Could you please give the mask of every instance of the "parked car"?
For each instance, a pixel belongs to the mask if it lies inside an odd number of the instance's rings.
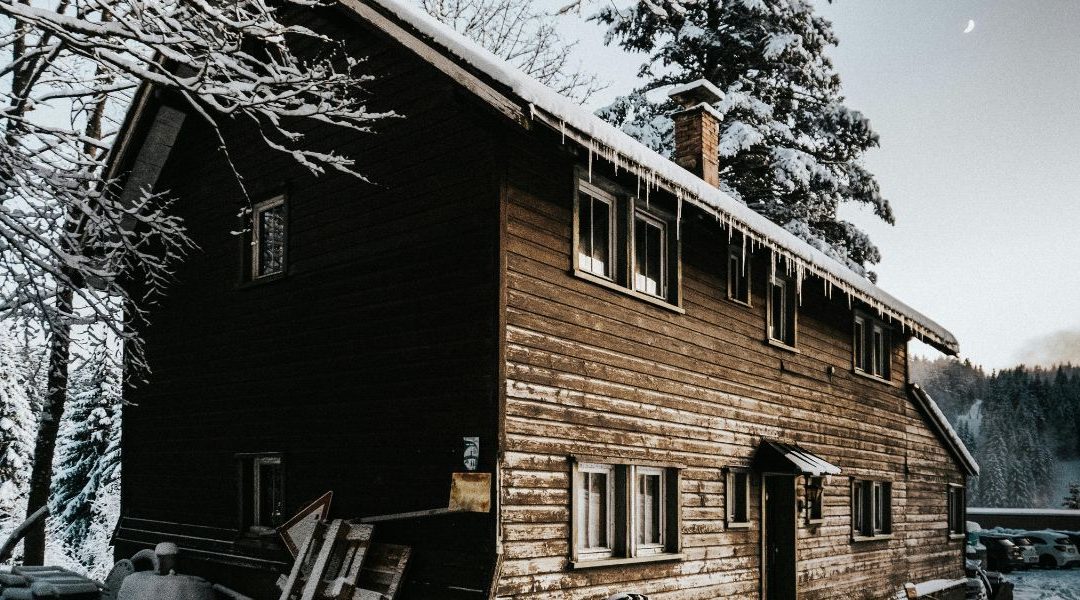
[[[1023,536],[1011,536],[1011,540],[1021,549],[1024,562],[1023,569],[1029,569],[1039,563],[1039,554],[1033,541]]]
[[[1080,555],[1072,541],[1068,536],[1052,531],[1038,531],[1036,532],[1025,532],[1021,535],[1032,540],[1039,555],[1039,566],[1046,568],[1067,568],[1080,565]]]
[[[979,540],[987,549],[987,559],[986,566],[988,570],[1008,573],[1017,568],[1022,568],[1024,564],[1023,552],[1008,536],[1000,535],[980,534]]]
[[[1080,551],[1080,532],[1072,531],[1055,530],[1051,530],[1069,537],[1075,547],[1076,546]]]

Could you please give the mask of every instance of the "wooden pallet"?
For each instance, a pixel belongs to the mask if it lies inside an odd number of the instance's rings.
[[[371,545],[373,525],[334,520],[329,522],[318,522],[312,533],[300,549],[291,571],[282,588],[281,600],[394,600],[401,586],[403,573],[411,552],[408,546],[385,544]]]

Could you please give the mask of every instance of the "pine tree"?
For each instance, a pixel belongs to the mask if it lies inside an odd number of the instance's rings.
[[[660,152],[672,152],[671,102],[656,100],[654,90],[706,78],[725,94],[715,107],[723,116],[720,128],[720,181],[726,190],[779,225],[874,280],[866,267],[881,260],[878,249],[864,232],[838,217],[837,208],[845,202],[868,206],[883,221],[893,224],[893,214],[874,177],[859,164],[864,151],[878,145],[878,137],[863,114],[844,106],[839,77],[825,51],[837,42],[830,22],[816,15],[809,0],[640,0],[630,8],[604,7],[593,18],[609,26],[608,37],[627,51],[648,53],[649,59],[640,70],[645,85],[598,112],[601,116]]]
[[[1076,509],[1080,509],[1080,483],[1070,483],[1068,494],[1064,499],[1063,505],[1065,508]]]
[[[68,401],[70,411],[60,435],[50,507],[52,514],[57,516],[59,523],[56,529],[64,543],[77,550],[82,550],[88,533],[95,522],[101,518],[95,509],[102,492],[119,479],[121,397],[120,374],[117,370],[115,361],[110,361],[106,350],[100,349],[80,365],[75,374]]]
[[[32,462],[33,439],[36,426],[32,405],[33,389],[27,371],[23,353],[8,327],[0,325],[0,529],[5,525],[3,521],[21,513],[15,508],[24,501]]]

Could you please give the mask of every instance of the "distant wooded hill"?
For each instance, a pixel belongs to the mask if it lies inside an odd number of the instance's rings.
[[[979,463],[982,473],[971,481],[969,500],[970,506],[1005,507],[1061,508],[1070,483],[1080,480],[1080,367],[1035,368],[1017,367],[988,374],[968,361],[952,359],[912,359],[911,378],[928,392],[939,405]]]

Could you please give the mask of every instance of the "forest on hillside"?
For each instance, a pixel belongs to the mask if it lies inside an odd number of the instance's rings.
[[[1070,484],[1080,481],[1080,368],[1069,365],[1050,368],[1020,366],[989,373],[968,361],[945,358],[930,360],[916,358],[911,361],[911,380],[923,387],[939,405],[980,465],[980,475],[972,479],[969,486],[969,506],[1062,508]]]

